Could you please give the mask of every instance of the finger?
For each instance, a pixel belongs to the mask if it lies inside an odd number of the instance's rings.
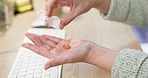
[[[67,25],[79,15],[78,13],[79,11],[78,12],[73,10],[67,15],[67,16],[62,19],[60,25],[60,29],[62,29]]]
[[[46,50],[47,48],[49,52],[50,51],[54,49],[54,48],[46,44],[45,43],[42,47],[46,48]]]
[[[54,55],[49,52],[51,51],[43,47],[40,47],[40,51],[41,55],[50,59],[54,57]]]
[[[50,26],[50,25],[48,21],[49,20],[45,20],[45,26],[46,24],[49,28]]]
[[[39,47],[35,45],[28,43],[24,43],[23,42],[22,47],[24,47],[34,52],[47,58],[52,58],[53,57],[52,54],[50,54],[49,50],[46,49],[42,47]]]
[[[57,57],[55,58],[54,58],[50,60],[46,63],[44,67],[45,69],[46,70],[51,67],[52,67],[64,64],[69,63],[71,62],[67,59],[69,58],[64,57],[60,58],[62,57]]]
[[[39,37],[42,42],[44,42],[44,44],[46,44],[53,48],[55,48],[55,47],[57,44],[56,43],[49,40],[46,40],[48,39],[43,36],[41,36]]]
[[[51,16],[53,9],[54,6],[56,2],[56,0],[48,0],[46,6],[45,5],[46,16]]]
[[[38,49],[39,47],[30,43],[24,43],[23,42],[22,47],[24,47],[32,51],[37,52],[38,52]]]
[[[34,41],[32,40],[34,44],[41,47],[44,47],[50,51],[53,50],[54,47],[53,46],[55,46],[55,45],[50,46],[46,44],[46,42],[42,42],[47,40],[42,40],[40,39],[41,36],[38,35],[32,34],[31,35],[33,38],[32,39],[36,39]],[[29,34],[30,35],[30,34]]]
[[[61,1],[56,1],[55,6],[54,4],[55,8],[57,7],[68,6],[68,8],[71,4],[71,2],[67,1],[63,1],[59,0]]]
[[[52,36],[48,35],[42,35],[42,36],[55,43],[60,43],[63,39]]]
[[[69,63],[81,62],[80,61],[79,59],[81,59],[81,58],[77,58],[77,51],[70,49],[68,50],[63,51],[60,55],[59,55],[55,57],[51,60],[50,60],[46,63],[44,67],[45,67],[46,70],[51,67],[52,67],[64,64]]]
[[[30,33],[26,33],[25,36],[27,36],[34,44],[38,46],[42,46],[42,42],[41,41],[38,37],[38,36]]]

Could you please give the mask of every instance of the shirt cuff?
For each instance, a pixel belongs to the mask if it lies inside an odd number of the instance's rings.
[[[139,71],[144,61],[144,60],[148,58],[148,54],[146,54],[138,50],[124,49],[123,50],[122,49],[116,58],[112,69],[112,78],[137,78],[138,74]]]
[[[105,17],[103,18],[108,20],[117,21],[124,22],[127,16],[129,11],[127,10],[129,10],[129,6],[130,0],[111,0],[111,4],[108,14],[105,14],[101,13],[101,16]]]

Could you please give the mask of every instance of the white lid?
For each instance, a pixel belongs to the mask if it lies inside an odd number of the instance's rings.
[[[36,15],[39,20],[41,20],[45,21],[47,17],[45,14],[45,10],[41,10],[37,12]]]
[[[60,19],[56,16],[51,16],[53,17],[48,17],[47,19],[51,27],[55,28],[56,29],[61,29],[59,27],[60,23]]]
[[[47,17],[45,14],[45,10],[41,10],[36,13],[38,14],[36,14],[38,19],[43,21],[47,20],[49,22],[50,26],[56,29],[61,29],[59,27],[60,23],[60,19],[56,16]]]

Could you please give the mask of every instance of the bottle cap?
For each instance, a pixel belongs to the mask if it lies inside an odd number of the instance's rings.
[[[45,14],[45,10],[41,10],[36,13],[37,19],[45,21],[47,17]]]
[[[61,29],[59,27],[60,23],[60,19],[56,16],[51,16],[53,17],[48,17],[47,20],[48,21],[50,26],[56,29]]]
[[[45,10],[41,10],[36,13],[38,14],[36,14],[38,19],[43,21],[47,20],[48,21],[50,26],[56,29],[61,29],[59,28],[60,22],[60,21],[59,17],[55,16],[53,16],[49,17],[45,15]]]

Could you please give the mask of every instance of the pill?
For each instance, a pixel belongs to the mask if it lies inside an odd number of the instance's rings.
[[[64,50],[67,50],[71,48],[70,46],[65,44],[66,45],[63,45]]]

